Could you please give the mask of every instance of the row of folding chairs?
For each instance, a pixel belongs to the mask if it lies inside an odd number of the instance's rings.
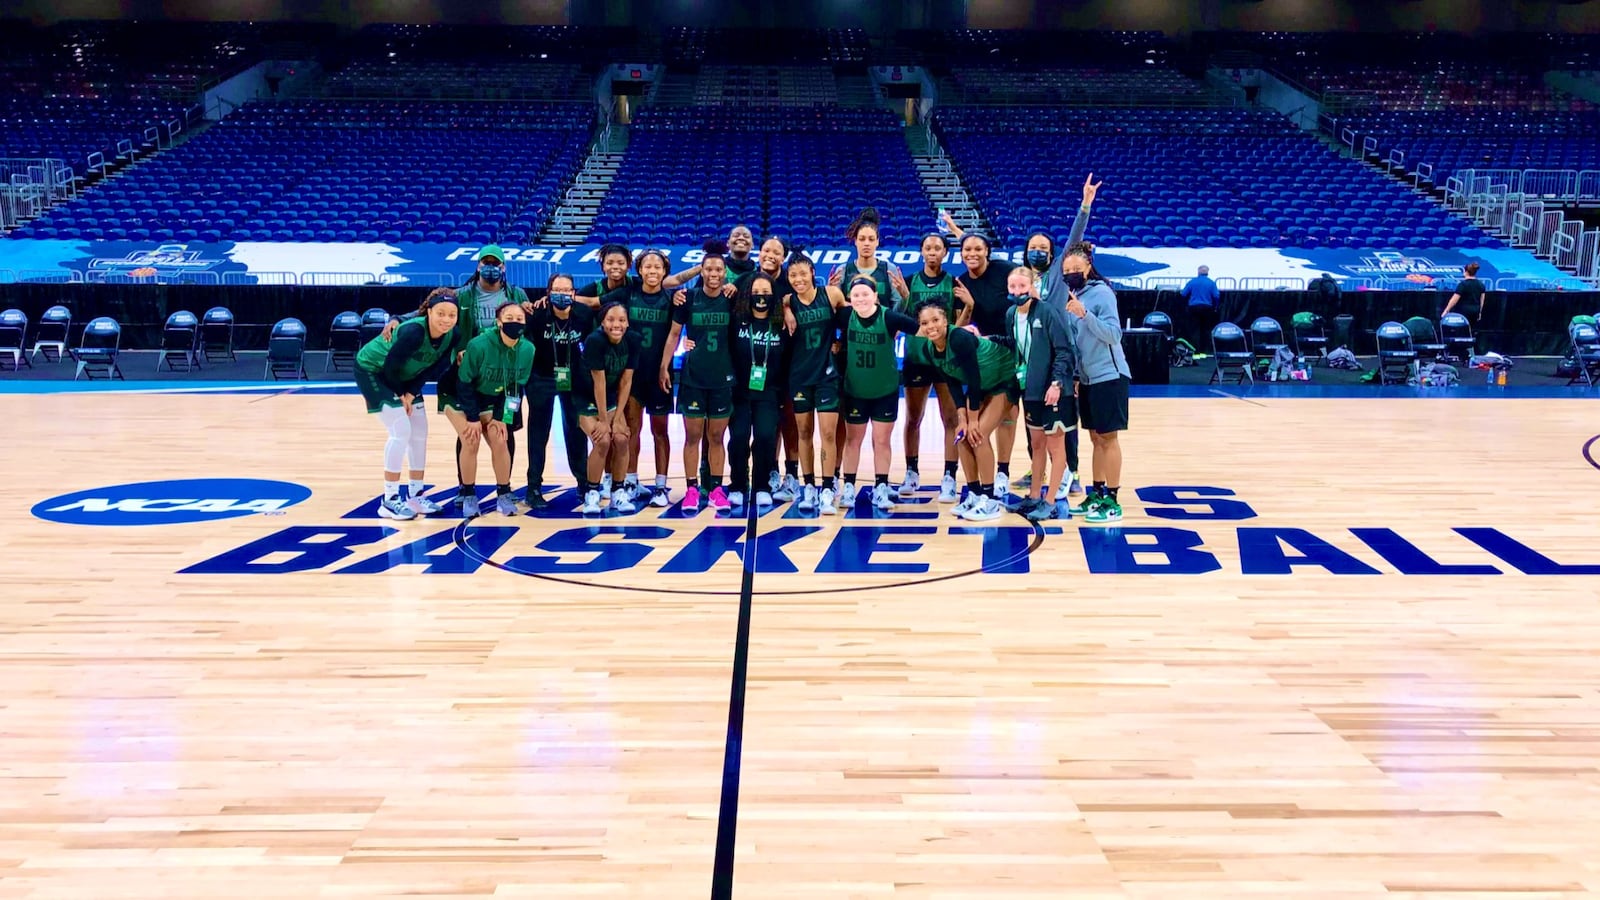
[[[35,330],[33,348],[25,351],[29,323],[27,315],[17,308],[0,311],[0,369],[8,358],[12,369],[32,368],[34,359],[42,355],[46,362],[59,362],[69,357],[76,365],[74,380],[89,378],[125,379],[118,363],[122,330],[121,324],[111,317],[97,317],[86,324],[76,346],[68,346],[72,322],[70,309],[57,305],[45,310]],[[194,371],[200,368],[202,359],[213,362],[237,359],[233,344],[234,320],[231,311],[217,306],[200,318],[185,309],[172,313],[165,322],[157,367],[166,366],[173,371]],[[264,378],[305,380],[304,360],[307,329],[298,318],[285,318],[274,324],[269,336]],[[373,334],[383,330],[381,323]]]
[[[1312,315],[1307,322],[1295,322],[1287,340],[1282,325],[1272,317],[1257,317],[1246,331],[1234,322],[1220,322],[1212,329],[1211,338],[1215,366],[1210,381],[1218,384],[1232,377],[1237,382],[1253,381],[1257,373],[1269,367],[1279,350],[1288,347],[1296,356],[1314,360],[1323,356],[1329,342],[1325,323],[1320,316]],[[1450,313],[1442,318],[1437,329],[1431,321],[1421,317],[1414,317],[1405,323],[1387,322],[1376,331],[1380,376],[1383,383],[1405,383],[1414,364],[1422,360],[1465,362],[1472,355],[1475,341],[1469,321],[1462,314]]]

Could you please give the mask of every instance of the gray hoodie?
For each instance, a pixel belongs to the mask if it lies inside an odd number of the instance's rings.
[[[1026,319],[1032,338],[1026,358],[1022,360],[1025,370],[1022,398],[1027,401],[1042,401],[1052,383],[1058,383],[1069,398],[1075,366],[1069,315],[1044,301],[1035,301],[1031,306]],[[1016,340],[1015,331],[1019,307],[1013,307],[1007,321],[1011,328],[1005,340],[1022,357],[1021,349]]]
[[[1088,313],[1081,319],[1068,312],[1067,317],[1073,329],[1077,351],[1077,367],[1079,382],[1090,385],[1131,376],[1121,341],[1122,334],[1116,295],[1108,283],[1096,280],[1088,283],[1078,296]]]

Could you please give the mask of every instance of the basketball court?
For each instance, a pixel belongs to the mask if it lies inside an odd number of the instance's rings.
[[[888,513],[805,519],[784,505],[751,522],[667,509],[585,520],[562,491],[545,517],[387,521],[375,517],[382,430],[346,390],[65,391],[59,383],[14,383],[0,398],[17,485],[0,509],[7,585],[0,606],[3,660],[0,897],[705,897],[722,829],[739,897],[1555,897],[1599,891],[1600,586],[1593,404],[1566,398],[1299,398],[1275,392],[1134,397],[1120,527],[959,521],[928,495]],[[452,492],[449,427],[433,418],[429,483]],[[923,473],[937,472],[938,422],[928,417]]]

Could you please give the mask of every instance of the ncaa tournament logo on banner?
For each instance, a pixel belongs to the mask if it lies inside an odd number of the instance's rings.
[[[170,525],[212,521],[280,511],[303,502],[313,494],[309,488],[288,482],[252,479],[191,479],[135,483],[87,489],[59,496],[35,504],[30,511],[36,518],[64,524],[102,526]]]

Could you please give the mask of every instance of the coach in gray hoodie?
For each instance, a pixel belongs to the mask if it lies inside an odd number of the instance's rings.
[[[1118,498],[1122,458],[1118,433],[1128,428],[1130,372],[1122,346],[1120,320],[1115,292],[1093,266],[1093,245],[1077,244],[1067,249],[1062,260],[1063,283],[1069,292],[1066,308],[1077,348],[1078,412],[1084,428],[1090,431],[1094,452],[1092,464],[1093,484],[1083,504],[1072,511],[1082,513],[1088,523],[1113,523],[1121,520],[1122,512]]]

